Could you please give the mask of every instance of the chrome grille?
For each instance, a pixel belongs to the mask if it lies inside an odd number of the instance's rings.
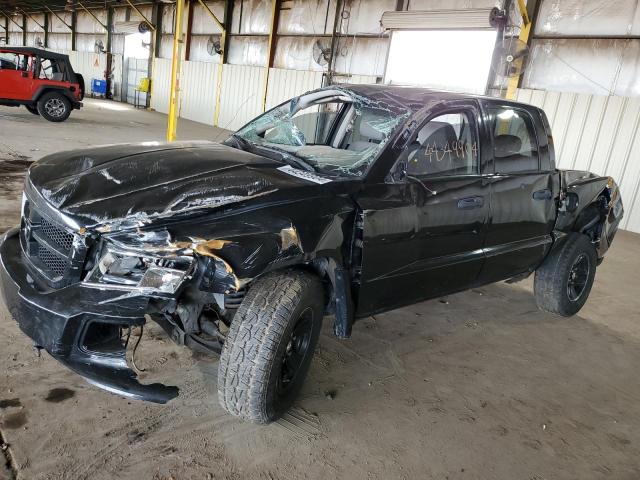
[[[59,246],[65,250],[70,251],[73,245],[73,239],[74,237],[72,233],[68,232],[47,220],[46,218],[42,217],[40,222],[41,228],[43,234],[50,239]]]
[[[65,274],[67,267],[67,259],[58,255],[58,254],[53,251],[48,249],[44,246],[39,244],[37,247],[37,257],[54,273],[58,276],[62,276]]]
[[[23,251],[28,260],[27,264],[33,273],[52,288],[60,288],[71,284],[80,281],[87,252],[87,247],[83,238],[75,234],[66,227],[56,222],[36,209],[36,206],[27,200],[24,208],[21,229],[21,243]]]

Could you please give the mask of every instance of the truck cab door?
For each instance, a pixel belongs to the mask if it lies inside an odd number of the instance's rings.
[[[485,240],[485,253],[487,257],[481,276],[482,283],[498,281],[535,269],[543,259],[551,245],[552,239],[551,235],[557,212],[557,196],[559,192],[558,177],[553,166],[547,134],[538,111],[532,111],[510,104],[503,105],[498,102],[486,101],[484,105],[488,131],[492,144],[493,174],[488,178],[491,186],[491,217]]]
[[[396,163],[384,184],[366,184],[355,200],[361,208],[362,254],[356,315],[360,316],[413,303],[470,287],[477,279],[483,263],[483,251],[484,227],[489,215],[489,189],[481,172],[479,136],[480,115],[477,103],[465,101],[442,107],[432,112],[421,122],[398,155]]]

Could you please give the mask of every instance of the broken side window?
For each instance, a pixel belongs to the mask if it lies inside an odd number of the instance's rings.
[[[237,136],[252,144],[293,155],[320,172],[349,176],[360,176],[366,171],[397,127],[405,120],[410,112],[391,108],[378,101],[357,95],[345,89],[336,88],[317,91],[297,97],[265,113],[237,132]]]

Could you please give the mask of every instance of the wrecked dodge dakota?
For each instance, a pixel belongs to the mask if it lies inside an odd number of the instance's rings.
[[[564,171],[556,169],[551,129],[542,109],[499,99],[410,88],[372,85],[328,87],[301,95],[261,115],[220,144],[207,142],[126,144],[59,153],[44,158],[30,167],[25,183],[20,227],[6,233],[0,248],[2,290],[7,308],[34,344],[94,384],[121,395],[163,403],[178,395],[178,387],[138,382],[130,337],[150,320],[158,323],[177,344],[219,356],[218,400],[229,413],[263,424],[277,418],[292,404],[307,373],[325,315],[334,314],[333,331],[338,338],[349,338],[355,319],[496,281],[521,279],[535,272],[534,293],[539,308],[565,317],[577,313],[587,300],[597,269],[612,241],[624,211],[615,180],[583,171]]]

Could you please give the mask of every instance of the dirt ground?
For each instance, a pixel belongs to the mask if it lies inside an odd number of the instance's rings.
[[[265,427],[244,423],[224,413],[216,400],[217,359],[193,354],[169,341],[159,328],[146,328],[137,357],[145,383],[158,380],[180,386],[181,396],[164,406],[124,399],[95,388],[45,355],[39,358],[4,308],[0,306],[0,430],[7,467],[0,462],[0,478],[32,480],[133,479],[137,480],[346,478],[363,479],[618,479],[640,479],[640,292],[640,235],[620,232],[599,271],[589,301],[579,315],[565,320],[537,311],[532,295],[530,279],[517,284],[500,283],[363,319],[355,326],[352,339],[340,342],[331,333],[332,317],[325,317],[321,339],[303,392],[294,409],[279,422]],[[0,158],[22,161],[29,126],[44,126],[45,135],[54,135],[55,128],[24,111],[25,123],[12,119],[14,110],[0,108]],[[19,168],[5,162],[0,179],[5,195],[0,201],[0,226],[16,223],[20,187],[15,185]],[[149,135],[161,136],[165,116],[127,110],[116,113],[147,124]],[[119,123],[97,107],[74,113],[77,119],[105,116],[110,126],[100,132],[107,138],[119,138]],[[77,123],[74,134],[90,136],[92,127]],[[193,123],[192,136],[202,129],[212,138],[214,130]],[[66,149],[79,144],[68,140]]]

